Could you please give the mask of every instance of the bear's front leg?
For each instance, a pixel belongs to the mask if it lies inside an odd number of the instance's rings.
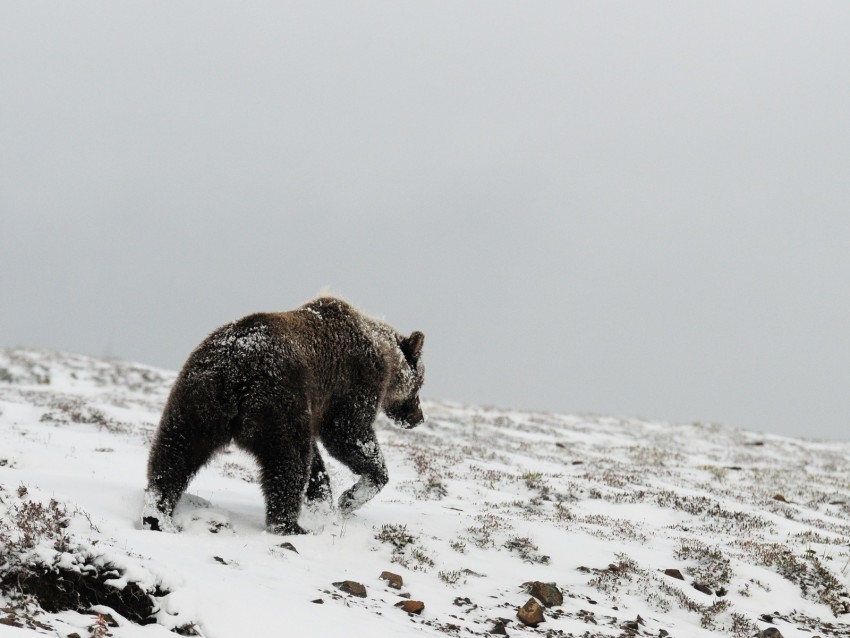
[[[359,475],[358,481],[340,496],[338,504],[342,513],[346,515],[361,507],[375,496],[388,482],[388,475],[383,455],[374,434],[371,430],[367,432],[360,432],[355,440],[351,441],[334,440],[329,443],[327,439],[323,441],[329,452],[353,472]]]

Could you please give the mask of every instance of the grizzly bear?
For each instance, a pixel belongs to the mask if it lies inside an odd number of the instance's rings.
[[[260,467],[260,481],[265,500],[267,530],[280,534],[302,534],[298,519],[302,500],[313,502],[331,499],[329,480],[316,443],[320,440],[329,454],[360,476],[356,483],[339,497],[338,507],[346,515],[370,500],[389,481],[386,466],[372,425],[380,409],[399,426],[410,429],[424,421],[418,394],[425,378],[421,355],[425,335],[418,331],[405,338],[386,323],[366,316],[341,299],[323,296],[289,312],[252,314],[215,330],[189,355],[172,388],[150,451],[143,526],[154,530],[175,530],[170,515],[194,474],[219,450],[232,442],[255,457]]]

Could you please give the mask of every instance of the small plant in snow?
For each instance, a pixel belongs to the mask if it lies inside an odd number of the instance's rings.
[[[462,554],[466,553],[467,549],[466,543],[458,540],[453,540],[449,542],[449,546],[454,550]]]
[[[674,550],[673,555],[678,560],[695,562],[696,564],[688,570],[697,582],[714,589],[729,584],[733,575],[730,560],[719,547],[711,547],[702,541],[692,538],[681,538],[679,542],[679,546]]]
[[[21,553],[33,549],[43,541],[48,541],[57,552],[69,551],[70,541],[66,529],[69,523],[67,512],[57,501],[51,499],[47,505],[37,501],[28,501],[17,504],[10,510],[11,524],[5,524],[0,527],[0,544],[8,554]],[[19,495],[27,493],[27,487],[21,486],[18,490]]]
[[[393,546],[392,562],[397,563],[409,569],[416,571],[426,571],[435,565],[434,561],[426,552],[422,546],[414,546],[416,539],[408,533],[406,525],[398,525],[388,524],[382,526],[380,531],[375,535],[375,539]]]
[[[515,552],[524,561],[529,563],[547,565],[550,561],[550,556],[538,553],[538,546],[531,541],[531,539],[524,537],[513,536],[506,541],[503,546],[510,551]]]
[[[375,537],[376,540],[393,545],[395,551],[401,551],[408,545],[414,543],[414,537],[408,533],[406,525],[385,524]]]
[[[89,631],[91,638],[103,638],[109,635],[107,621],[105,616],[98,613],[94,624],[89,627]]]
[[[636,562],[625,554],[620,553],[616,555],[617,562],[610,564],[605,570],[596,570],[596,575],[588,581],[588,584],[599,590],[600,592],[612,595],[619,591],[624,584],[630,583],[638,572],[638,567]]]
[[[543,485],[543,474],[540,472],[527,472],[522,475],[522,479],[525,483],[526,487],[531,490],[535,490],[540,489]]]
[[[449,585],[455,585],[462,579],[463,575],[461,571],[455,570],[445,571],[447,570],[442,570],[438,572],[438,577],[444,582]]]
[[[505,528],[507,524],[503,518],[491,513],[484,513],[476,516],[475,519],[481,524],[468,527],[469,538],[476,547],[482,548],[495,547],[495,542],[493,538],[494,532]]]
[[[731,612],[731,619],[730,632],[737,638],[748,638],[753,635],[759,630],[758,626],[747,618],[743,614],[736,612]]]

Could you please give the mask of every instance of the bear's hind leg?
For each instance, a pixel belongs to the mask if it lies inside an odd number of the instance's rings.
[[[170,517],[179,499],[186,489],[191,479],[209,459],[215,451],[227,444],[227,439],[212,435],[215,430],[206,428],[199,434],[198,429],[178,418],[168,414],[160,425],[151,448],[148,465],[148,484],[145,495],[145,505],[142,517],[142,525],[155,531],[176,531]]]
[[[281,430],[269,428],[268,432],[274,432],[276,436],[265,437],[246,446],[257,459],[261,470],[261,484],[266,504],[266,526],[270,532],[283,535],[303,534],[307,532],[298,525],[299,512],[309,478],[312,459],[312,445],[308,436],[303,440],[298,436],[279,438],[276,434],[284,428],[291,431],[291,425],[280,425]]]
[[[318,447],[314,441],[312,448],[312,462],[310,476],[305,495],[305,499],[309,505],[327,501],[331,502],[331,491],[329,477],[322,458],[319,452]]]

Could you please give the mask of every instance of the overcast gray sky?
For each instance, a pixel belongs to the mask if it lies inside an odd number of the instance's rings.
[[[521,408],[716,422],[783,434],[847,439],[850,410],[850,2],[397,2],[205,2],[2,2],[0,19],[0,345],[27,345],[118,357],[176,369],[211,328],[253,311],[291,309],[327,286],[403,331],[426,332],[427,397]]]

